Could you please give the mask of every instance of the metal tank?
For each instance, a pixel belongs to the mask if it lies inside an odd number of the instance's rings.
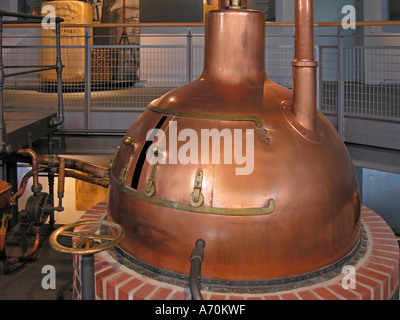
[[[155,100],[127,132],[110,165],[110,180],[108,204],[108,219],[122,224],[127,234],[119,246],[124,252],[153,269],[178,274],[188,274],[190,266],[189,257],[197,238],[206,242],[202,272],[204,278],[225,281],[243,281],[277,279],[302,275],[326,268],[349,255],[358,243],[361,225],[359,192],[354,167],[346,149],[336,130],[316,108],[316,63],[313,56],[313,2],[309,0],[296,0],[296,57],[293,63],[294,87],[293,92],[271,81],[265,73],[265,16],[262,12],[244,9],[238,4],[227,9],[209,12],[206,21],[204,70],[200,78]]]

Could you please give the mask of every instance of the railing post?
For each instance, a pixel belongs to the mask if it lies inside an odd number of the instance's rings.
[[[187,83],[188,83],[192,82],[193,78],[193,39],[192,28],[190,27],[188,28],[187,29]]]
[[[60,20],[56,20],[56,62],[57,84],[57,101],[58,109],[57,118],[51,120],[50,126],[54,126],[61,125],[64,121],[64,111],[63,92],[62,75],[64,67],[62,63],[61,44],[61,35]]]
[[[337,74],[338,80],[338,104],[337,108],[338,120],[338,132],[343,141],[344,140],[345,126],[344,112],[345,104],[345,93],[344,95],[345,85],[344,83],[345,79],[345,75],[344,64],[345,60],[343,46],[343,32],[342,34],[343,29],[339,25],[338,30],[338,37],[337,41],[338,41],[337,63],[338,71],[337,69],[338,76]]]
[[[84,57],[85,55],[85,80],[84,84],[85,88],[85,95],[84,116],[84,129],[89,129],[89,114],[91,102],[91,43],[90,45],[91,39],[91,34],[90,29],[89,27],[85,27],[85,49],[84,47],[85,52]]]
[[[3,28],[3,16],[0,16],[0,154],[1,154],[5,153],[7,148],[6,139],[6,131],[4,117],[4,110],[3,112],[4,106],[3,107],[4,102],[4,99],[3,94],[5,78],[4,71],[3,60],[2,56],[3,56],[2,48]]]
[[[322,56],[321,52],[320,47],[318,44],[316,47],[316,53],[315,53],[318,64],[316,78],[316,104],[317,110],[321,110],[321,101],[322,83],[322,65],[321,67],[322,61]]]

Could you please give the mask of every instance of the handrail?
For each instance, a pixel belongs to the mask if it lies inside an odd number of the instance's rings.
[[[72,24],[68,23],[62,24],[62,27],[69,28],[97,28],[120,27],[203,27],[206,25],[202,22],[184,23],[163,23],[112,23],[78,24]],[[400,21],[361,21],[353,23],[356,26],[400,26]],[[296,23],[292,22],[266,22],[266,27],[294,27]],[[313,27],[341,27],[343,23],[339,22],[315,22]],[[30,28],[41,27],[35,24],[22,24],[18,25],[5,23],[2,27],[9,28]]]
[[[15,12],[11,12],[1,9],[0,10],[0,17],[6,16],[13,17],[28,19],[39,20],[36,22],[40,22],[44,18],[43,16],[30,14]],[[59,17],[56,17],[56,22],[61,22],[65,21],[61,18]],[[11,22],[11,24],[15,23],[16,22]]]
[[[7,138],[6,125],[4,117],[4,110],[3,105],[4,103],[3,94],[5,78],[18,75],[40,72],[54,69],[57,73],[57,84],[58,106],[58,110],[57,115],[50,120],[50,126],[55,127],[62,124],[64,121],[64,113],[62,91],[62,71],[63,69],[61,53],[61,46],[60,37],[61,39],[60,25],[64,20],[60,17],[55,18],[56,38],[56,63],[52,66],[48,66],[44,67],[40,66],[28,66],[33,69],[17,72],[5,74],[4,69],[2,52],[3,44],[3,28],[5,25],[2,18],[6,16],[34,20],[35,20],[36,24],[29,24],[36,27],[45,17],[37,15],[27,14],[15,12],[10,12],[0,9],[0,154],[11,154],[12,152],[11,146],[7,142]],[[24,21],[14,21],[7,25],[20,26],[24,24]]]

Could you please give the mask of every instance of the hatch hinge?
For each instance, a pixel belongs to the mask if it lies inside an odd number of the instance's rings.
[[[144,194],[149,197],[151,197],[154,195],[155,191],[155,187],[154,183],[156,175],[158,164],[155,164],[152,169],[152,171],[150,177],[147,182],[144,188]]]
[[[196,173],[194,187],[193,191],[190,196],[189,201],[192,207],[199,207],[203,204],[204,200],[204,198],[201,192],[203,176],[203,172],[200,170],[199,169]]]

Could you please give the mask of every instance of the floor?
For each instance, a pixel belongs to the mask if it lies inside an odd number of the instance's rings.
[[[2,269],[0,273],[0,300],[72,300],[72,280],[73,268],[71,255],[60,253],[51,248],[49,244],[49,237],[53,231],[60,226],[56,225],[52,229],[46,224],[41,234],[40,243],[35,259],[22,265],[15,265],[6,274],[3,262],[1,265]],[[6,249],[7,257],[16,257],[22,254],[22,239],[20,230],[18,225],[7,233]],[[55,271],[55,287],[46,289],[51,282],[50,277],[54,272],[49,272],[49,268]],[[28,249],[34,241],[34,234],[28,231],[27,236]],[[67,242],[62,243],[61,241],[68,241],[69,237],[61,237],[67,239],[59,241],[64,245],[68,246]],[[46,266],[53,266],[54,269],[50,267],[43,268]]]

